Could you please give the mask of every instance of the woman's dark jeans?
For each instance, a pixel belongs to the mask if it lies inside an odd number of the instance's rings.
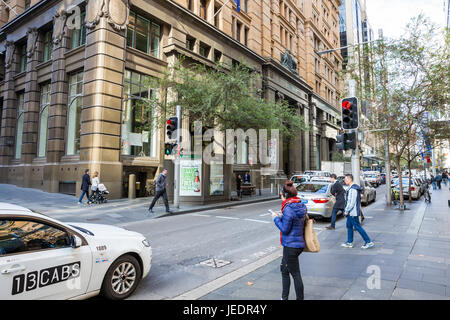
[[[292,275],[294,282],[295,291],[296,291],[297,300],[304,300],[304,288],[300,271],[298,256],[303,252],[303,248],[297,248],[283,247],[283,256],[280,268],[282,276],[282,300],[288,300],[289,293],[290,287],[290,275]]]

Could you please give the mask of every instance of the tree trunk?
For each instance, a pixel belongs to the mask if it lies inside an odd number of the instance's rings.
[[[412,203],[411,186],[412,179],[411,168],[411,162],[412,161],[408,160],[409,179],[409,186],[408,190],[409,194],[409,198],[408,202],[411,203]]]
[[[400,208],[404,208],[404,196],[403,191],[402,176],[402,172],[400,164],[400,158],[398,155],[396,158],[396,163],[397,169],[399,176],[399,190],[400,204]]]

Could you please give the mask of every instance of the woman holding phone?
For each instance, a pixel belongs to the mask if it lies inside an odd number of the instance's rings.
[[[293,182],[288,180],[280,192],[281,200],[282,198],[281,217],[273,212],[272,217],[275,224],[280,231],[281,244],[283,247],[283,255],[280,267],[282,278],[282,300],[288,300],[290,285],[290,276],[293,277],[297,300],[304,300],[304,289],[300,270],[298,257],[302,252],[305,246],[304,233],[304,228],[305,218],[307,211],[306,207],[297,196],[297,189],[293,186]]]

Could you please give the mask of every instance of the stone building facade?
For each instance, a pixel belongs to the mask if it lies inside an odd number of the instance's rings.
[[[340,52],[319,56],[314,52],[339,46],[338,8],[341,0],[241,0],[241,11],[237,12],[235,2],[204,0],[73,0],[64,2],[56,0],[9,0],[10,9],[0,4],[0,99],[1,103],[0,160],[0,182],[41,189],[45,191],[79,194],[81,176],[85,168],[99,171],[113,198],[127,196],[129,174],[134,173],[138,182],[137,195],[145,196],[145,188],[167,162],[164,155],[165,129],[145,132],[142,126],[143,119],[153,115],[146,115],[136,106],[136,102],[159,93],[144,84],[149,77],[160,77],[167,66],[183,55],[189,60],[212,66],[216,60],[231,64],[242,59],[263,76],[262,93],[266,99],[288,101],[305,119],[311,130],[298,133],[298,139],[283,142],[284,147],[280,153],[280,170],[286,174],[309,169],[320,169],[320,161],[330,159],[339,122],[338,108],[341,86],[335,73],[343,66]],[[233,183],[232,172],[250,171],[256,168],[244,160],[225,170],[225,193],[216,200],[228,199]],[[205,171],[203,180],[206,186],[209,174]]]

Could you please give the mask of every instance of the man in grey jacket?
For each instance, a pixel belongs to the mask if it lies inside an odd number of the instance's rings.
[[[150,213],[153,213],[152,209],[157,201],[162,195],[166,209],[166,213],[167,212],[171,213],[173,211],[170,211],[166,189],[167,184],[166,181],[167,173],[167,169],[163,169],[162,174],[161,172],[156,180],[156,190],[155,195],[151,204],[150,205],[149,209],[148,209]]]
[[[347,191],[346,198],[346,202],[344,212],[347,220],[346,225],[348,233],[348,241],[340,246],[347,248],[353,248],[353,228],[360,233],[360,234],[366,243],[360,248],[365,249],[372,248],[374,245],[365,231],[362,227],[359,222],[359,217],[361,214],[360,205],[361,207],[361,187],[354,183],[352,174],[347,174],[344,181],[350,187]]]

